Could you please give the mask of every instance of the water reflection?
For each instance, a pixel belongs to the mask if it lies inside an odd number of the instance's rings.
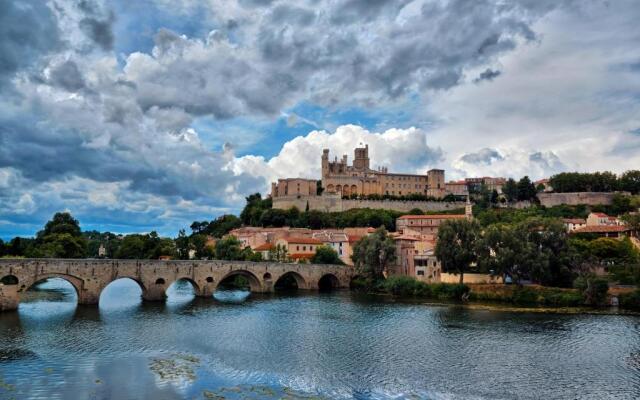
[[[248,299],[251,294],[249,290],[233,289],[223,290],[225,289],[219,289],[214,292],[213,297],[221,303],[236,304],[240,304],[244,302]]]
[[[99,303],[100,309],[106,311],[133,312],[139,309],[142,303],[142,289],[139,283],[132,279],[128,278],[120,278],[108,284],[103,290],[100,296]]]
[[[603,398],[636,399],[640,393],[640,318],[634,316],[537,314],[479,310],[451,305],[429,306],[343,292],[327,294],[250,295],[246,290],[218,290],[212,298],[196,298],[190,282],[177,282],[167,290],[167,302],[142,303],[140,286],[132,280],[122,279],[109,286],[100,297],[100,307],[76,306],[77,298],[74,288],[63,281],[47,281],[23,299],[18,312],[0,313],[0,398],[153,398],[170,399],[193,398],[285,398],[467,398]]]

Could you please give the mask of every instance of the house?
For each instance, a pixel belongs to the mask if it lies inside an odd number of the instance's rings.
[[[439,214],[435,215],[405,215],[396,219],[396,230],[399,232],[412,231],[422,235],[426,234],[431,235],[435,238],[438,232],[438,228],[443,221],[455,219],[464,219],[468,217],[464,215],[446,215]]]
[[[587,226],[587,222],[585,219],[575,218],[565,218],[567,219],[563,219],[563,223],[566,229],[569,233]]]
[[[265,243],[253,249],[253,251],[260,254],[263,260],[270,260],[271,258],[271,254],[270,254],[275,247],[273,244],[269,243]]]
[[[287,251],[288,257],[294,261],[298,262],[311,259],[315,254],[317,247],[323,244],[320,240],[308,237],[288,237],[286,238],[282,238],[276,241],[276,246],[283,246]]]
[[[604,213],[598,212],[593,212],[588,215],[586,222],[586,226],[619,226],[624,224],[617,218],[610,216]]]
[[[351,258],[352,250],[351,252],[349,241],[349,236],[342,231],[334,230],[315,231],[312,235],[312,238],[321,241],[325,245],[334,249],[343,262],[348,265],[353,265]]]
[[[577,229],[572,232],[574,234],[593,234],[604,237],[609,237],[618,238],[624,236],[629,236],[631,232],[631,228],[623,225],[593,225],[589,226],[588,224],[584,228]]]

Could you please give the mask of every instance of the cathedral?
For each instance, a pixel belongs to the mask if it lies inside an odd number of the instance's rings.
[[[343,196],[360,195],[381,195],[404,196],[418,194],[438,198],[444,197],[448,193],[458,194],[450,184],[445,184],[445,172],[441,169],[431,169],[424,175],[416,174],[390,173],[386,167],[375,169],[370,168],[369,148],[366,144],[364,147],[355,147],[353,163],[349,166],[347,155],[343,155],[341,159],[330,160],[329,149],[324,149],[321,158],[322,175],[321,180],[321,190],[317,186],[317,180],[297,178],[279,179],[277,183],[272,183],[271,197],[308,196],[314,196],[321,191],[327,194],[339,194]],[[466,184],[464,188],[466,193]]]

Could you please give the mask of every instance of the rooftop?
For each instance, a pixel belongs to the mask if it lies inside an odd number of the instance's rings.
[[[463,214],[435,214],[433,215],[405,215],[398,218],[399,219],[407,220],[410,219],[459,219],[467,217]]]
[[[630,231],[630,228],[625,226],[609,225],[595,225],[593,226],[588,226],[575,230],[574,233],[614,233],[618,232],[618,233]]]

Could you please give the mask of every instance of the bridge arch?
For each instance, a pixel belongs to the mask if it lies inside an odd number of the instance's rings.
[[[30,290],[36,285],[49,279],[58,278],[70,283],[73,287],[79,300],[82,299],[82,289],[85,282],[80,278],[72,275],[57,273],[39,274],[36,279],[32,281],[27,284],[23,284],[24,288],[21,287],[21,292],[23,288],[25,291]]]
[[[193,289],[194,293],[194,294],[198,294],[201,291],[200,286],[196,281],[189,277],[180,277],[166,285],[167,290],[171,285],[172,285],[179,282],[186,282],[190,283]]]
[[[217,282],[216,287],[216,291],[222,283],[232,277],[239,276],[245,277],[248,281],[250,288],[251,292],[262,292],[262,284],[256,275],[249,271],[243,269],[233,270],[229,272],[221,279]]]
[[[115,282],[131,282],[135,283],[140,290],[140,298],[144,297],[145,293],[146,293],[147,289],[143,283],[137,279],[133,277],[127,276],[119,276],[115,279],[111,280],[105,285],[100,288],[98,295],[98,304],[103,297],[104,297],[106,292],[108,294],[109,287],[114,287],[111,285]]]
[[[332,273],[326,273],[319,279],[318,284],[318,289],[322,291],[331,291],[336,289],[340,287],[340,282],[336,275]]]
[[[18,285],[19,281],[19,279],[14,275],[7,275],[1,278],[0,279],[0,283],[4,285]]]
[[[293,289],[293,287],[284,287],[293,284],[295,285],[295,289],[304,289],[308,288],[308,284],[304,278],[301,274],[295,271],[287,271],[278,276],[274,281],[274,290],[283,289]]]

